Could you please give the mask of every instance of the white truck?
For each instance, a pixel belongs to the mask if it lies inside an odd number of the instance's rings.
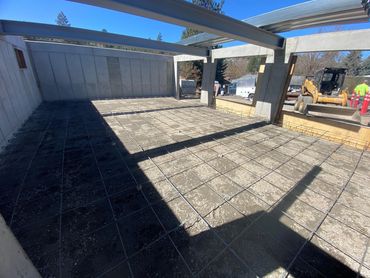
[[[256,76],[251,76],[253,75],[245,77],[244,78],[237,81],[236,84],[236,95],[248,99],[252,100],[254,96],[256,88]]]

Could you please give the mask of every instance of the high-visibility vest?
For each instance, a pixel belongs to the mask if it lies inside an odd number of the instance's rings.
[[[365,97],[368,92],[369,94],[369,86],[367,84],[363,83],[358,85],[357,85],[354,90],[357,93],[355,94],[362,96],[360,97]]]

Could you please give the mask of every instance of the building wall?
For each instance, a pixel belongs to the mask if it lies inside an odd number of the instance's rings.
[[[173,67],[173,56],[157,55],[117,50],[112,49],[50,43],[34,42],[27,42],[30,49],[39,81],[42,95],[44,100],[49,101],[67,100],[90,99],[112,99],[117,98],[140,97],[174,96]]]
[[[0,152],[2,147],[5,146],[7,142],[12,136],[22,125],[28,118],[41,102],[41,97],[27,51],[26,45],[21,38],[12,36],[0,36]],[[24,56],[27,68],[21,69],[19,68],[14,49],[15,47],[23,51]]]

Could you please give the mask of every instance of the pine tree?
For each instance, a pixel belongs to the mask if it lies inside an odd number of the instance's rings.
[[[220,84],[224,84],[226,81],[225,76],[225,72],[228,66],[225,60],[226,59],[218,59],[217,62],[216,75],[215,80],[217,80]]]
[[[190,37],[191,37],[200,33],[202,32],[197,30],[196,30],[192,28],[189,27],[185,29],[182,33],[181,38],[182,40],[187,38]]]
[[[246,69],[248,73],[257,73],[260,65],[261,63],[261,58],[257,56],[253,56],[248,59],[247,69]]]
[[[217,13],[223,13],[222,9],[224,4],[224,0],[192,0],[192,3],[199,6],[213,11]],[[217,60],[216,79],[219,83],[223,84],[225,81],[225,72],[227,68],[227,62],[223,59],[219,59],[221,60]],[[201,80],[202,78],[203,67],[203,63],[196,60],[193,64],[193,72],[197,73],[200,76],[196,76],[195,80]],[[185,39],[200,33],[202,32],[188,27],[182,33],[181,39]],[[216,49],[220,46],[215,46]],[[192,68],[188,66],[187,68]]]
[[[68,19],[65,14],[61,11],[57,16],[56,20],[56,24],[60,26],[66,26],[70,27],[71,25],[68,20]]]
[[[351,76],[357,76],[361,74],[362,68],[362,52],[360,51],[350,51],[347,56],[344,57],[343,62],[343,66],[348,69],[347,73]]]
[[[219,82],[220,84],[224,84],[226,80],[225,78],[226,72],[228,66],[226,60],[224,59],[217,59],[216,64],[216,73],[215,80]],[[213,48],[216,48],[214,49],[219,48],[223,47],[218,45]]]
[[[222,9],[224,4],[224,0],[220,0],[218,3],[216,0],[192,0],[192,3],[201,7],[213,11],[217,13],[223,13]],[[181,39],[185,39],[187,38],[195,35],[200,33],[202,32],[192,28],[187,27],[182,33]]]

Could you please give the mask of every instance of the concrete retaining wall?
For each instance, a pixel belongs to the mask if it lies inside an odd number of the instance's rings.
[[[284,128],[290,129],[302,133],[312,136],[353,147],[358,149],[370,151],[370,128],[365,126],[358,126],[351,124],[340,122],[334,120],[315,117],[308,117],[305,115],[287,111],[283,111],[278,124]],[[255,111],[255,107],[247,104],[238,103],[232,100],[229,100],[225,98],[216,98],[215,108],[226,112],[238,114],[238,115],[247,117],[256,115]]]
[[[304,115],[292,112],[283,111],[279,124],[283,127],[286,128],[313,136],[316,136],[327,140],[361,149],[361,150],[366,149],[370,151],[370,128],[365,126],[359,126],[343,122],[339,122],[334,120],[315,117],[308,117]]]
[[[255,114],[255,107],[251,105],[239,103],[230,100],[218,98],[216,98],[215,104],[215,108],[219,110],[225,111],[230,113],[234,113],[245,117],[254,116]]]
[[[9,228],[6,223],[1,214],[0,215],[0,277],[5,278],[17,277],[34,278],[42,278],[38,272]]]
[[[51,43],[27,42],[32,55],[36,72],[40,83],[41,91],[44,100],[49,101],[67,100],[88,99],[108,99],[134,97],[174,96],[174,91],[173,56],[156,55],[109,49]]]
[[[29,57],[27,53],[27,49],[26,45],[22,39],[18,37],[8,36],[0,36],[0,152],[2,147],[5,146],[7,142],[12,136],[22,125],[41,102],[41,97],[35,78]],[[22,50],[23,52],[27,68],[21,69],[19,68],[14,49],[15,48]]]

